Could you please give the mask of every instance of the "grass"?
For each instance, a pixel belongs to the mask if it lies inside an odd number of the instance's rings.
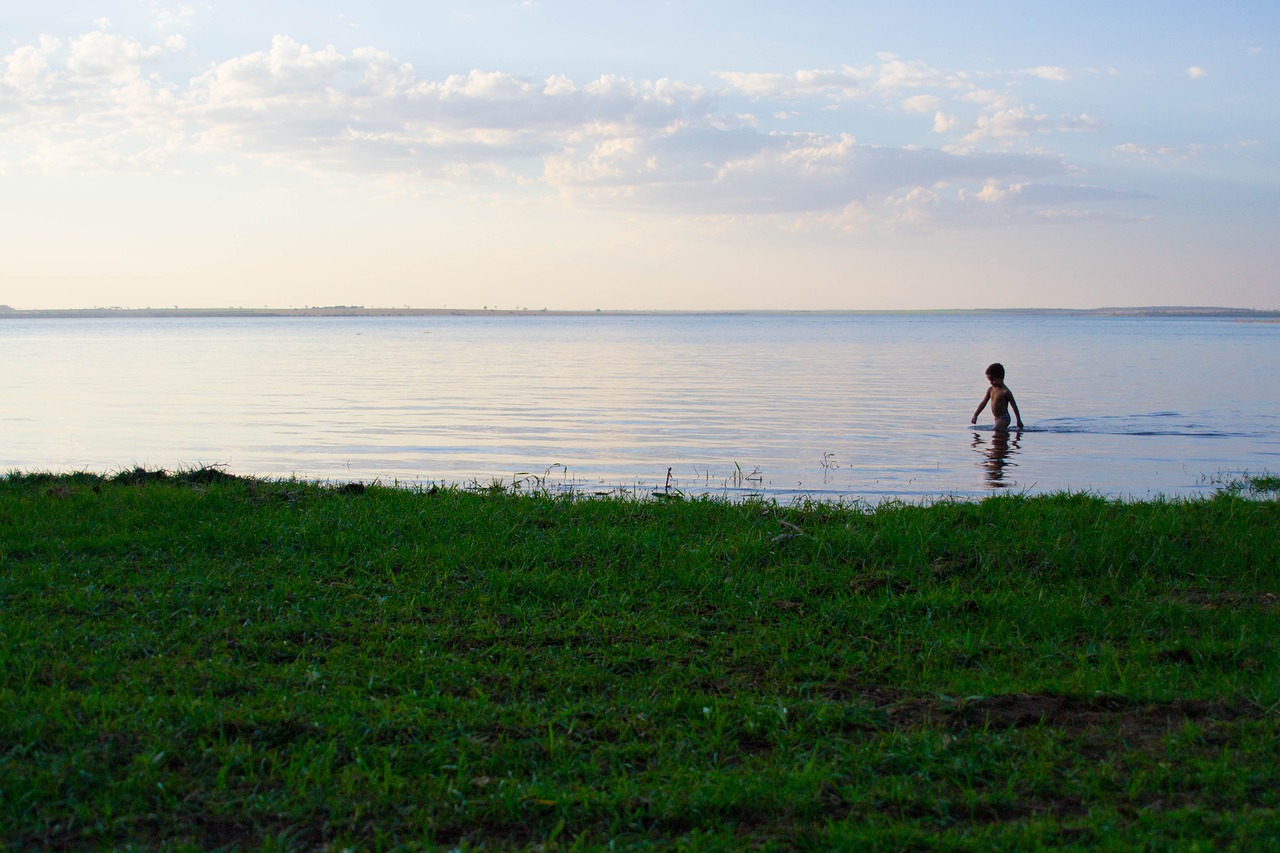
[[[874,508],[688,500],[578,499],[486,489],[351,487],[242,479],[208,469],[175,475],[137,470],[116,476],[12,474],[0,481],[0,845],[18,849],[353,849],[682,847],[691,849],[1036,848],[1278,849],[1280,835],[1280,500],[1225,489],[1211,499],[1128,503],[1075,494]]]

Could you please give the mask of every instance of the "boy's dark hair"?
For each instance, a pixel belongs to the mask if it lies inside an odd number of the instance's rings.
[[[998,363],[992,363],[986,370],[986,375],[990,377],[994,377],[1003,381],[1005,374],[1005,369],[1002,364],[997,362]]]

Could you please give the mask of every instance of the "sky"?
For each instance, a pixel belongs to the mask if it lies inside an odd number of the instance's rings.
[[[316,0],[108,0],[31,3],[0,0],[0,303],[17,308],[330,306],[601,310],[844,310],[1201,305],[1280,309],[1280,3],[1259,1],[835,2],[532,0]]]

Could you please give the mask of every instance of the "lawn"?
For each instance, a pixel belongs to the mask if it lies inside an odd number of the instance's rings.
[[[495,489],[415,489],[243,479],[204,469],[180,473],[12,474],[0,480],[0,845],[18,849],[512,849],[678,848],[697,849],[1280,848],[1280,500],[1264,489],[1226,488],[1210,499],[1128,502],[1071,494],[871,507],[687,499],[577,498]]]

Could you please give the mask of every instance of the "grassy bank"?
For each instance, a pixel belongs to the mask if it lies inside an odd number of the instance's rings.
[[[686,845],[711,849],[940,846],[950,849],[1050,845],[1269,848],[1280,843],[1280,500],[1225,494],[1194,502],[1123,503],[1076,495],[856,509],[692,501],[582,500],[449,489],[422,491],[251,481],[204,470],[176,476],[11,475],[0,484],[0,846],[336,849],[342,848]]]

